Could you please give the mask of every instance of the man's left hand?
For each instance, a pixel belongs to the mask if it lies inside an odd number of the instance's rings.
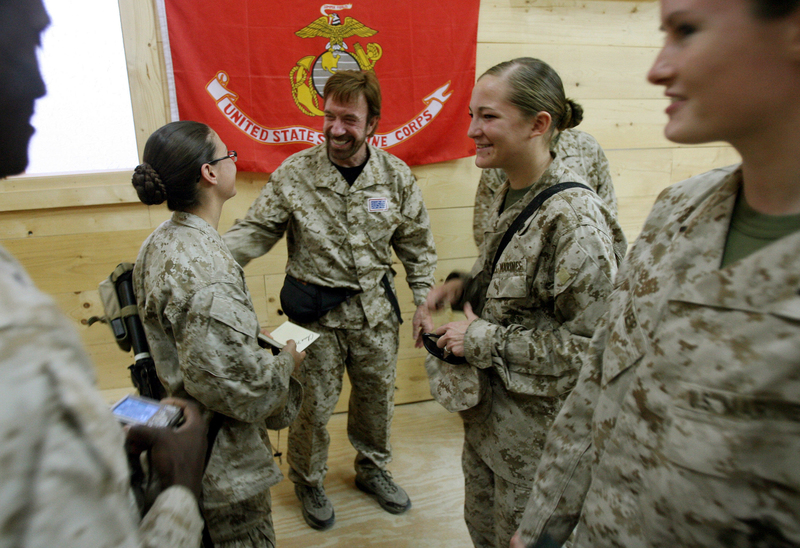
[[[424,303],[418,306],[412,320],[412,335],[414,338],[416,348],[422,348],[423,346],[422,334],[432,331],[433,327],[433,322],[431,313],[426,304]]]

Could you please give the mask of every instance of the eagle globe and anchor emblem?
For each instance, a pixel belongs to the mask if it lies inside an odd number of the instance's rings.
[[[319,37],[329,40],[323,52],[317,56],[308,56],[301,58],[291,70],[290,75],[294,100],[300,111],[309,116],[321,116],[325,114],[320,108],[319,98],[323,96],[324,87],[328,78],[338,70],[374,70],[375,65],[382,55],[382,47],[377,43],[369,43],[365,48],[356,41],[351,53],[345,39],[355,36],[365,39],[378,33],[352,17],[341,18],[336,12],[352,8],[352,4],[339,5],[325,4],[320,9],[322,16],[294,34],[302,38],[315,38]]]

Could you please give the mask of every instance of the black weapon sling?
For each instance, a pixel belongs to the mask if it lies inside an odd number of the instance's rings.
[[[493,275],[496,266],[504,250],[510,242],[513,237],[527,220],[537,211],[546,200],[559,192],[572,188],[582,188],[594,192],[591,188],[581,183],[573,182],[566,182],[553,185],[539,192],[517,217],[509,227],[501,240],[494,257],[491,271]]]

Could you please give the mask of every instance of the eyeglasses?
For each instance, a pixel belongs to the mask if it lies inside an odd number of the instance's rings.
[[[236,161],[237,163],[238,155],[236,151],[228,151],[226,155],[220,158],[209,161],[208,164],[213,164],[222,160],[231,158],[230,159],[235,163]]]

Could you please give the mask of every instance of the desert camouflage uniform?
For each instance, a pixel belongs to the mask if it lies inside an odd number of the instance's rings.
[[[294,364],[292,356],[285,352],[275,356],[259,347],[256,338],[260,330],[241,267],[236,263],[216,230],[202,219],[189,213],[175,212],[170,220],[162,223],[144,243],[137,258],[133,279],[140,314],[159,376],[170,395],[194,399],[207,408],[224,416],[203,481],[203,512],[216,546],[270,546],[249,541],[254,527],[274,545],[269,502],[269,487],[279,482],[283,476],[274,461],[264,420],[283,406],[287,399],[289,380]]]
[[[522,528],[525,540],[531,540],[544,528],[560,541],[584,504],[575,538],[575,546],[797,546],[800,542],[800,308],[800,233],[791,234],[720,270],[721,261],[736,197],[741,185],[741,171],[725,167],[669,187],[661,194],[618,276],[619,287],[611,298],[609,313],[593,341],[591,358],[554,426],[537,478],[542,480],[528,506]],[[565,498],[557,496],[566,487]]]
[[[519,522],[549,426],[572,387],[583,364],[582,356],[605,309],[619,261],[625,252],[625,238],[611,211],[594,192],[579,188],[564,190],[548,199],[513,237],[500,258],[486,292],[487,301],[480,318],[471,324],[465,336],[465,356],[470,364],[487,372],[490,389],[478,406],[462,413],[465,423],[464,470],[466,480],[465,518],[475,546],[507,546]],[[482,268],[490,270],[496,249],[508,227],[534,196],[544,189],[561,182],[583,181],[556,158],[541,178],[522,199],[498,216],[507,186],[501,189],[494,202],[483,247],[470,277],[477,277]],[[477,472],[477,462],[481,462],[484,472]]]
[[[356,470],[362,465],[384,468],[391,458],[389,431],[392,417],[397,354],[398,320],[379,281],[391,269],[393,249],[404,266],[415,304],[423,304],[432,285],[436,259],[428,214],[411,170],[397,157],[369,146],[370,159],[351,187],[329,159],[324,144],[292,155],[276,170],[246,215],[223,236],[236,259],[243,265],[267,252],[287,232],[288,258],[286,272],[300,280],[324,286],[362,291],[306,327],[322,334],[310,349],[301,368],[307,394],[298,419],[290,427],[288,454],[291,481],[321,487],[326,473],[328,438],[326,425],[337,401],[345,367],[352,383],[347,434],[358,452]],[[370,199],[377,200],[378,211],[369,211]]]
[[[553,150],[561,160],[564,166],[578,175],[585,184],[594,189],[614,216],[617,217],[617,202],[608,161],[601,147],[591,135],[575,129],[570,129],[562,131]],[[484,239],[484,234],[491,210],[492,203],[497,192],[508,179],[501,169],[491,168],[482,170],[481,176],[475,198],[473,218],[473,233],[476,244],[479,248]]]
[[[0,441],[0,547],[66,548],[169,547],[197,548],[203,525],[194,496],[185,487],[175,486],[163,491],[140,524],[131,491],[122,430],[95,389],[93,368],[74,330],[50,298],[38,291],[23,269],[4,249],[0,250]]]

